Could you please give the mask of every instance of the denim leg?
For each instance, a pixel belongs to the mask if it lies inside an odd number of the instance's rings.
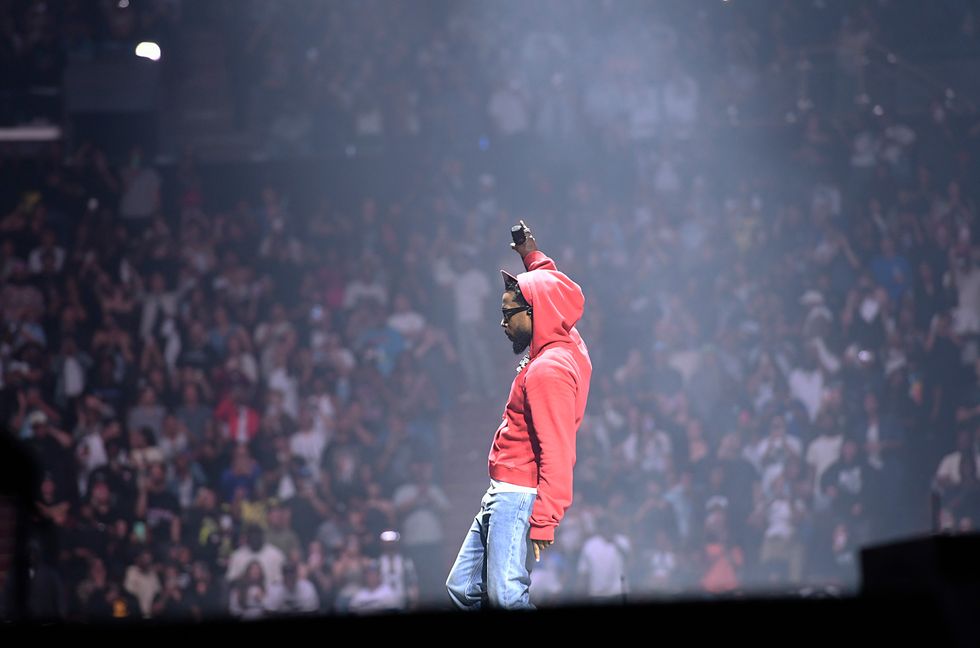
[[[530,528],[530,514],[536,497],[535,493],[509,492],[496,493],[490,502],[487,539],[487,591],[489,606],[511,609],[537,609],[530,601],[529,593],[532,549],[529,536]]]
[[[485,497],[480,509],[467,532],[453,566],[447,578],[446,585],[452,602],[459,608],[465,610],[479,610],[482,605],[482,600],[485,596],[486,548],[486,530],[483,522]]]

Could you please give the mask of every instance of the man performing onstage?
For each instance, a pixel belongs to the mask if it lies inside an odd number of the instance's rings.
[[[488,459],[490,485],[466,535],[446,582],[452,602],[461,609],[476,610],[482,607],[535,609],[529,598],[531,563],[529,545],[537,561],[543,548],[553,543],[555,530],[573,499],[573,468],[576,457],[576,435],[586,407],[592,368],[587,346],[574,325],[582,316],[585,299],[581,287],[556,268],[555,262],[537,248],[536,241],[522,220],[525,242],[511,245],[521,256],[527,271],[515,277],[501,269],[505,287],[502,299],[502,325],[516,355],[531,347],[519,364],[500,423],[494,435]]]

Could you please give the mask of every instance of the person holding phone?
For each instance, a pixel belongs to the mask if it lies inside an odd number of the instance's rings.
[[[575,326],[583,315],[585,299],[581,287],[557,269],[555,262],[538,249],[532,233],[523,220],[512,231],[512,248],[520,254],[527,271],[514,276],[501,269],[504,285],[501,325],[516,355],[526,352],[518,367],[502,417],[494,436],[488,458],[489,485],[445,583],[454,606],[468,611],[488,607],[536,609],[530,600],[530,555],[539,561],[542,550],[554,543],[555,531],[573,499],[572,481],[576,447],[576,435],[586,408],[592,368],[587,346]]]

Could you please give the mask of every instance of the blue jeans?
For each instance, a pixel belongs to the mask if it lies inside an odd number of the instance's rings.
[[[533,558],[530,539],[530,517],[536,494],[531,492],[502,492],[492,493],[488,490],[481,500],[481,506],[466,535],[445,585],[454,604],[462,610],[477,610],[481,608],[536,609],[529,599],[531,562]]]

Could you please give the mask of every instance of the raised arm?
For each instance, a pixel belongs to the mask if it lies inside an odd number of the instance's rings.
[[[518,223],[524,228],[525,242],[519,245],[511,241],[510,247],[520,254],[526,270],[529,271],[541,269],[557,270],[555,262],[549,257],[538,249],[535,239],[530,229],[522,219]]]

